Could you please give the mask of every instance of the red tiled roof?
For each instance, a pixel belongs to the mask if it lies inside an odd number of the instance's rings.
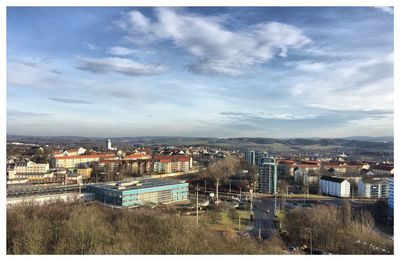
[[[278,160],[278,165],[279,163],[284,164],[293,164],[296,162],[293,160]]]
[[[318,168],[320,167],[314,164],[299,164],[297,165],[296,166],[296,167],[301,168]]]
[[[153,156],[154,161],[155,160],[159,160],[161,162],[165,163],[173,161],[182,161],[180,162],[190,161],[190,157],[186,156],[178,155],[155,155],[157,156]]]

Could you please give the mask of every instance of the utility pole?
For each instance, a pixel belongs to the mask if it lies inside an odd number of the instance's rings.
[[[196,222],[197,226],[199,222],[198,211],[199,208],[198,203],[198,195],[199,187],[197,182],[196,197]]]
[[[219,183],[219,179],[217,178],[216,192],[216,202],[220,201],[218,199],[218,191]]]
[[[253,189],[251,189],[250,192],[250,211],[252,211],[253,207]]]
[[[82,201],[81,196],[81,183],[79,183],[79,205],[81,205],[81,199]]]
[[[241,219],[239,214],[239,232],[241,229]]]

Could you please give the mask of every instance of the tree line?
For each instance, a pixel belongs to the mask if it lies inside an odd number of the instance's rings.
[[[312,236],[313,248],[322,250],[338,254],[387,254],[386,250],[393,254],[393,241],[378,231],[375,227],[374,219],[370,212],[365,210],[358,211],[353,213],[351,206],[345,199],[339,207],[319,205],[312,208],[296,208],[288,212],[282,221],[282,225],[284,237],[289,244],[298,245],[309,245]]]
[[[270,240],[259,241],[255,239],[214,232],[211,224],[196,225],[192,219],[181,217],[172,209],[114,209],[108,208],[95,204],[84,206],[76,204],[66,204],[56,203],[43,206],[21,206],[7,209],[7,254],[273,254],[282,253],[284,245],[281,240],[274,238]]]

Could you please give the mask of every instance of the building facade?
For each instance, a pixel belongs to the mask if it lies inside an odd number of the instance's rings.
[[[250,163],[250,165],[254,166],[255,164],[256,166],[255,155],[255,151],[245,151],[244,156],[245,154],[245,160]]]
[[[319,188],[321,193],[332,196],[341,197],[350,197],[350,184],[347,180],[340,178],[328,176],[322,176],[319,180]]]
[[[46,173],[49,169],[49,164],[47,163],[35,163],[31,161],[23,163],[17,163],[14,168],[16,174],[27,173]]]
[[[153,157],[153,171],[154,173],[165,174],[178,172],[182,172],[186,173],[189,172],[192,167],[192,158],[187,156],[177,155],[169,156],[171,155],[158,155]]]
[[[391,223],[393,223],[394,211],[394,177],[391,177],[389,180],[389,185],[388,202],[388,221]]]
[[[266,157],[267,159],[268,157],[268,153],[264,151],[265,152],[255,151],[245,151],[245,153],[244,153],[246,161],[247,161],[253,166],[260,166]]]
[[[276,159],[273,157],[265,157],[264,159],[263,157],[263,162],[259,167],[259,192],[262,193],[271,194],[275,194],[277,191],[277,166]]]
[[[95,193],[95,199],[103,203],[126,207],[138,205],[169,203],[188,200],[188,183],[182,181],[170,179],[142,179],[144,180],[139,180],[123,182],[112,182],[104,184],[92,184],[87,186],[87,193]]]
[[[361,179],[358,183],[358,196],[369,198],[387,198],[389,193],[389,179],[385,178],[363,178],[365,179]]]
[[[88,165],[94,162],[98,162],[102,158],[115,158],[115,155],[111,154],[96,154],[92,155],[88,155],[70,156],[54,156],[52,159],[52,166],[56,168],[63,168],[74,169],[80,166],[81,165]]]

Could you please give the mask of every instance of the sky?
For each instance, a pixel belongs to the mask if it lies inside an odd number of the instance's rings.
[[[7,7],[7,134],[19,135],[120,137],[135,136],[261,137],[282,138],[307,137],[393,136],[393,9],[389,7],[260,7],[254,8],[226,7],[148,8],[140,7]]]

